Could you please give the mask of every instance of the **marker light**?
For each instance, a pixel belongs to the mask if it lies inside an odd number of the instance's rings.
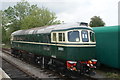
[[[92,64],[96,64],[97,62],[97,60],[95,59],[90,60],[94,63]]]

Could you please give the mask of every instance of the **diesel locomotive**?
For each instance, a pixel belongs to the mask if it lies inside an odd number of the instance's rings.
[[[86,74],[87,72],[88,74],[93,73],[95,68],[96,68],[96,64],[97,60],[95,58],[95,49],[96,45],[95,34],[92,28],[86,25],[88,24],[84,23],[71,23],[69,24],[63,24],[47,26],[29,29],[27,30],[20,30],[16,31],[11,34],[11,53],[18,57],[23,58],[28,61],[30,61],[34,62],[38,64],[44,68],[51,66],[54,68],[60,69],[61,70],[65,70],[75,72],[82,73]]]

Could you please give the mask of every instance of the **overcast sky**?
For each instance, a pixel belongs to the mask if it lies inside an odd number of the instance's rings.
[[[37,7],[42,7],[42,6],[47,8],[51,11],[55,12],[57,17],[58,17],[57,19],[66,22],[64,23],[73,22],[88,22],[88,23],[90,22],[90,18],[94,16],[100,16],[106,24],[106,26],[109,26],[118,25],[118,4],[119,0],[26,0],[32,4],[36,4],[39,6]],[[7,7],[12,6],[16,4],[16,2],[20,1],[22,0],[1,0],[2,4],[2,6],[0,8],[1,9],[3,10],[9,8]]]

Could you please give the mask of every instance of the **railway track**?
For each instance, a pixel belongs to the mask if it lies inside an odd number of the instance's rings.
[[[12,54],[10,54],[10,52],[9,52],[10,50],[9,49],[8,50],[7,49],[3,49],[3,51],[4,53],[2,54],[3,55],[3,57],[5,60],[9,61],[10,63],[17,67],[17,68],[19,68],[20,70],[24,71],[26,74],[28,74],[29,76],[32,76],[33,78],[38,79],[38,78],[60,78],[56,75],[55,74],[47,70],[44,69],[38,68],[38,66],[31,65],[27,63],[20,60],[19,60],[16,58],[15,57],[14,58]],[[7,56],[9,56],[7,57]],[[8,57],[10,57],[8,58]]]
[[[4,59],[2,59],[2,64],[3,62],[2,67],[2,68],[12,80],[23,79],[27,79],[32,80],[30,79],[34,80],[36,79],[32,77],[21,70],[19,69],[15,66]]]
[[[52,69],[52,70],[40,68],[38,65],[31,64],[33,65],[27,63],[22,60],[18,60],[17,58],[13,57],[15,55],[10,54],[10,51],[12,50],[4,48],[2,50],[4,56],[2,57],[8,62],[9,62],[15,66],[17,66],[17,68],[18,68],[29,76],[30,76],[30,78],[34,79],[38,79],[38,78],[42,79],[47,78],[55,79],[64,80],[81,80],[79,79],[85,80],[89,80],[87,79],[92,80],[98,80],[94,78],[91,78],[91,77],[87,75],[88,76],[84,75],[80,75],[73,73],[66,72],[62,71],[65,73],[62,73],[56,70]],[[11,60],[9,60],[8,61],[8,57],[7,57],[5,56],[9,56],[9,58],[12,58]],[[20,61],[20,63],[13,62],[16,60],[16,61]],[[14,61],[10,61],[12,60],[14,59]],[[24,67],[25,65],[28,67]],[[28,64],[29,66],[27,66]],[[21,67],[22,65],[23,67]]]

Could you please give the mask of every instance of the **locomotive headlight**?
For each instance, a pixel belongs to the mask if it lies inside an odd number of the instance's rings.
[[[88,64],[92,64],[92,61],[90,60],[89,59]]]

